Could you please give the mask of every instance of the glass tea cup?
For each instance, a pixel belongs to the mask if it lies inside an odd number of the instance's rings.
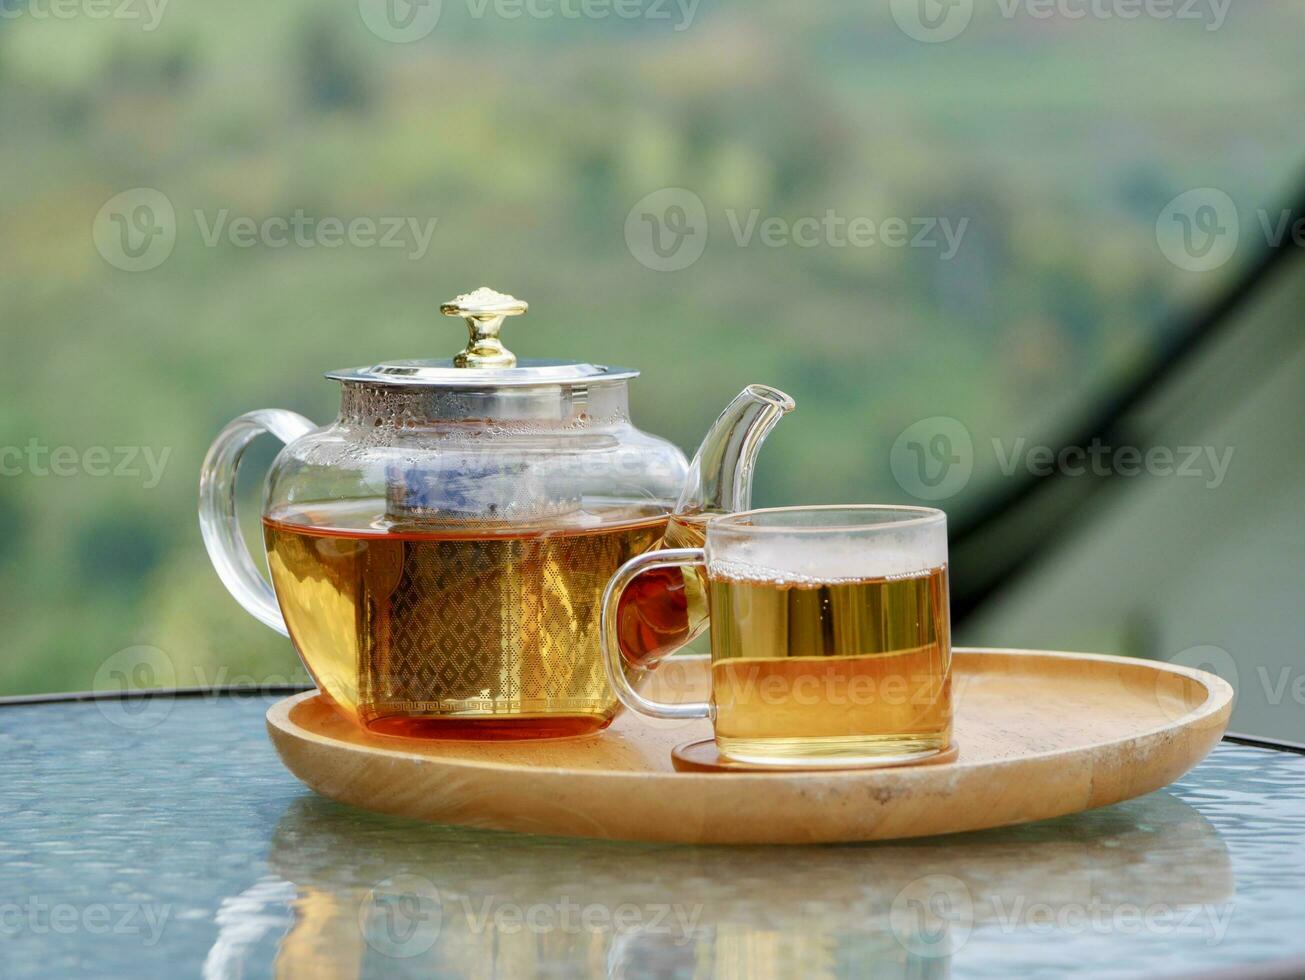
[[[711,718],[718,750],[725,759],[762,765],[807,768],[901,764],[939,754],[950,747],[952,722],[950,629],[945,513],[933,508],[871,505],[766,508],[715,518],[707,524],[705,547],[650,551],[630,559],[615,574],[604,594],[601,635],[607,678],[625,707],[655,718]],[[644,571],[690,566],[706,571],[711,637],[711,700],[670,704],[652,700],[636,691],[625,675],[616,618],[625,588]]]

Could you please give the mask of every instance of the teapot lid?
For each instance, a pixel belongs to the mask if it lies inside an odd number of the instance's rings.
[[[505,318],[522,314],[528,310],[528,303],[482,286],[441,305],[442,314],[464,318],[470,337],[465,348],[452,358],[433,360],[396,360],[365,367],[327,372],[326,377],[339,381],[386,385],[446,388],[491,388],[581,384],[593,382],[627,380],[638,376],[639,372],[631,369],[553,360],[520,360],[502,345],[499,334]]]

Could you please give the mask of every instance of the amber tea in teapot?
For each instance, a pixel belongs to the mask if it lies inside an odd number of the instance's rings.
[[[381,733],[446,737],[551,737],[589,733],[606,726],[615,710],[601,662],[583,652],[598,649],[598,603],[607,581],[626,560],[659,544],[667,523],[663,509],[636,504],[574,514],[548,527],[435,531],[387,523],[380,501],[272,512],[263,521],[268,562],[286,624],[297,646],[317,651],[319,670],[357,681],[336,686],[357,699],[348,706],[368,728]]]

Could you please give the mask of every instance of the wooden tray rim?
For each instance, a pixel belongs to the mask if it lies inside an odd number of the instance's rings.
[[[1197,728],[1230,707],[1234,693],[1230,684],[1211,672],[1172,663],[1116,655],[1009,648],[956,647],[952,652],[967,658],[992,656],[1101,663],[1189,678],[1204,686],[1207,695],[1201,704],[1172,722],[1103,741],[1023,754],[1009,759],[965,761],[963,744],[959,760],[932,767],[890,767],[878,769],[809,770],[729,774],[729,781],[736,786],[745,781],[772,782],[777,779],[796,783],[865,782],[868,777],[880,776],[903,782],[935,780],[940,770],[963,771],[979,768],[994,770],[1041,760],[1082,755],[1083,750],[1142,743],[1171,737],[1175,732]],[[398,757],[454,769],[513,771],[553,774],[569,779],[705,781],[713,786],[721,781],[721,774],[700,772],[601,770],[443,756],[436,752],[408,750],[405,745],[410,742],[424,746],[439,745],[441,740],[412,740],[394,736],[377,735],[372,737],[394,742],[395,746],[363,745],[333,738],[299,726],[290,718],[295,707],[321,693],[314,689],[282,699],[267,709],[266,726],[292,738],[371,757]],[[602,738],[602,734],[547,740],[552,743]],[[707,662],[707,655],[685,655],[679,660]]]

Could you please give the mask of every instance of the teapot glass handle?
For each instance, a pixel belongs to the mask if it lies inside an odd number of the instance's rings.
[[[318,427],[310,420],[289,410],[265,409],[247,413],[230,422],[214,440],[203,463],[200,480],[199,523],[208,554],[220,578],[235,599],[258,620],[284,635],[289,635],[272,588],[258,570],[242,535],[236,514],[236,481],[238,468],[245,449],[254,438],[267,431],[288,444]]]
[[[602,600],[600,634],[603,661],[609,683],[620,701],[629,709],[655,718],[672,719],[711,718],[713,713],[710,701],[673,703],[653,701],[636,691],[625,673],[618,627],[619,602],[626,587],[642,573],[659,568],[675,568],[705,564],[705,551],[700,548],[651,550],[632,558],[618,569],[606,587]]]

